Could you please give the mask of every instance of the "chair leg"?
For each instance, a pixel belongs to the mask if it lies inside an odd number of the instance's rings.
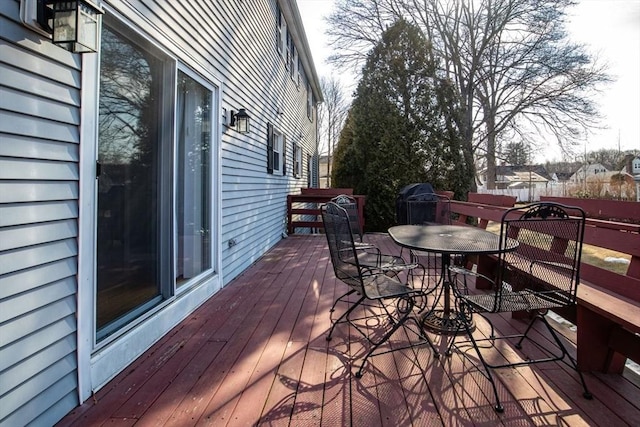
[[[501,414],[504,410],[499,397],[495,381],[491,372],[492,366],[487,362],[483,356],[476,340],[473,336],[470,322],[468,322],[464,314],[467,306],[462,302],[459,307],[459,313],[460,319],[456,332],[453,334],[446,351],[446,356],[451,356],[453,347],[455,343],[455,338],[464,326],[465,332],[473,346],[484,369],[486,378],[488,379],[492,386],[496,403],[493,410]],[[479,314],[488,321],[492,329],[492,336],[489,340],[493,341],[493,326],[489,320],[481,313],[474,313]]]
[[[338,302],[339,302],[344,298],[356,292],[356,290],[354,289],[352,289],[350,290],[335,300],[330,310],[330,313],[333,313]]]
[[[362,360],[361,364],[358,370],[355,374],[356,378],[361,378],[363,374],[363,370],[365,365],[368,358],[372,356],[375,351],[378,347],[386,342],[396,330],[404,324],[407,319],[412,313],[413,303],[410,304],[410,309],[405,312],[403,316],[396,321],[391,322],[393,325],[390,330],[385,333],[382,338],[375,342],[370,340],[372,346]],[[386,307],[383,309],[386,311]]]
[[[582,373],[578,368],[577,363],[571,355],[567,352],[566,348],[560,339],[555,331],[551,326],[548,321],[543,315],[539,315],[542,321],[546,326],[555,341],[557,346],[561,349],[563,356],[569,359],[571,365],[578,374],[583,388],[583,395],[586,399],[591,400],[593,396],[587,387],[584,377]]]
[[[326,340],[329,341],[332,339],[332,336],[335,326],[340,323],[343,322],[343,319],[348,319],[349,314],[354,310],[365,300],[365,296],[362,296],[352,305],[334,322],[333,323],[328,335],[327,334]]]
[[[494,410],[499,413],[504,412],[504,408],[501,403],[497,390],[496,384],[491,371],[491,365],[487,363],[482,354],[477,342],[474,338],[471,330],[469,325],[464,321],[464,325],[467,335],[468,335],[477,354],[479,359],[483,366],[486,373],[486,378],[488,379],[492,386],[496,403],[494,407]]]

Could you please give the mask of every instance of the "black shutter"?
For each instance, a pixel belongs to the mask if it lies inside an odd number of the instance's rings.
[[[287,143],[286,136],[282,135],[283,146],[282,149],[282,174],[286,176],[286,159],[287,147]]]
[[[273,169],[274,137],[273,126],[270,122],[267,125],[267,171],[269,174],[273,174]]]

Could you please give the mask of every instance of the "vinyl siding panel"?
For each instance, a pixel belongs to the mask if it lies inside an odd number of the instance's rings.
[[[78,217],[78,207],[75,200],[63,200],[61,201],[39,202],[9,203],[2,205],[2,215],[0,215],[0,227],[50,221],[61,220]]]
[[[67,258],[46,264],[40,265],[36,268],[22,270],[12,274],[7,274],[0,277],[0,299],[4,299],[20,293],[26,293],[38,287],[69,277],[77,275],[77,264],[73,258]]]
[[[79,158],[78,145],[61,142],[31,138],[19,135],[7,135],[3,137],[3,142],[0,146],[0,157],[7,157],[30,158],[34,159],[45,158],[51,160],[77,162]]]
[[[0,347],[0,367],[4,370],[11,366],[16,365],[15,361],[19,358],[24,359],[38,353],[57,341],[73,335],[76,329],[75,320],[67,314],[60,317],[51,319],[47,326],[41,328],[30,334],[20,334],[19,331],[12,331],[11,337],[2,337],[2,343],[8,342],[10,344]],[[60,303],[53,303],[57,306],[56,313],[63,313],[62,309],[64,305],[69,305],[67,312],[74,308],[70,301],[66,300]]]
[[[78,190],[81,58],[70,54],[43,40],[19,22],[19,1],[0,1],[0,179],[0,377],[0,425],[27,425],[38,418],[39,425],[50,425],[60,418],[53,413],[64,414],[78,404],[76,315],[78,232]]]

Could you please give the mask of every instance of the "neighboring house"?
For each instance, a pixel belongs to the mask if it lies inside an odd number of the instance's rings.
[[[568,180],[572,183],[580,183],[596,179],[601,181],[608,180],[608,178],[605,174],[610,171],[606,167],[599,163],[594,163],[581,166]]]
[[[621,172],[624,173],[635,176],[636,175],[640,175],[640,157],[631,155],[630,155],[625,158],[625,165]]]
[[[331,157],[327,155],[321,155],[319,158],[319,188],[329,188],[331,183],[330,177],[331,171],[331,166],[329,163]]]
[[[317,182],[316,105],[323,98],[295,0],[181,2],[145,0],[99,0],[103,9],[100,52],[75,54],[51,43],[25,11],[26,26],[21,17],[21,7],[35,7],[36,0],[4,0],[0,1],[0,353],[0,425],[52,425],[106,383],[199,306],[276,244],[286,230],[286,195]],[[250,117],[249,133],[232,126],[232,113],[244,108]]]
[[[546,188],[551,178],[544,167],[540,165],[522,166],[500,165],[496,167],[496,177],[495,181],[496,189],[518,189],[529,188],[542,189]],[[481,178],[483,182],[487,182],[485,169],[481,174]]]

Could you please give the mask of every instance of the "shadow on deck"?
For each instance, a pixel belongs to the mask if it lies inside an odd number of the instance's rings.
[[[590,401],[583,398],[577,374],[561,362],[497,370],[499,393],[505,408],[503,415],[494,412],[491,386],[474,364],[476,355],[462,346],[450,357],[434,358],[428,347],[415,347],[372,358],[360,380],[353,376],[364,350],[361,336],[341,324],[329,342],[324,338],[330,326],[329,309],[335,298],[344,292],[345,286],[334,278],[324,235],[296,235],[283,240],[246,271],[199,308],[88,401],[68,415],[58,425],[148,425],[283,426],[324,425],[328,426],[509,425],[640,425],[640,390],[637,379],[629,376],[586,373],[586,381],[595,398]],[[494,324],[501,335],[525,328],[523,321],[501,317]],[[371,234],[365,239],[376,243],[388,253],[400,253],[386,234]],[[502,357],[514,358],[521,357],[512,347],[506,346],[501,349]],[[436,344],[443,353],[447,339],[433,335]],[[398,332],[391,345],[407,339],[403,332]],[[487,333],[487,325],[479,320],[477,333]],[[570,339],[573,334],[558,327]]]

